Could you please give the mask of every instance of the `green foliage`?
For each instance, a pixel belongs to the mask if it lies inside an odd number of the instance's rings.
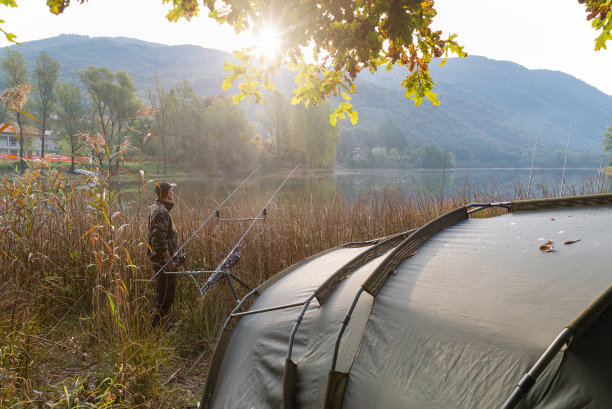
[[[413,99],[418,106],[425,97],[435,105],[439,104],[429,71],[429,65],[433,58],[444,56],[443,65],[450,52],[461,57],[466,55],[453,33],[444,39],[441,31],[432,30],[431,25],[436,14],[433,0],[406,2],[387,0],[319,3],[314,1],[292,0],[269,3],[257,1],[204,0],[202,4],[210,10],[208,16],[220,23],[232,25],[237,33],[250,28],[256,33],[270,26],[277,26],[282,33],[281,51],[277,61],[269,62],[260,56],[261,69],[252,64],[254,57],[252,50],[237,52],[238,64],[229,63],[226,68],[232,72],[223,83],[224,90],[240,78],[239,92],[234,99],[235,103],[247,98],[261,101],[261,90],[273,89],[268,76],[279,69],[282,64],[289,63],[296,68],[311,71],[295,91],[296,99],[314,103],[345,90],[354,90],[354,81],[358,72],[365,70],[373,72],[383,65],[388,71],[397,64],[408,68],[409,74],[402,82],[406,97]],[[606,41],[612,38],[612,3],[608,0],[577,0],[585,5],[594,29],[602,31],[595,41],[595,50],[606,48]],[[166,16],[170,21],[177,21],[181,18],[190,19],[199,14],[200,8],[198,0],[161,0],[173,6]],[[346,101],[344,106],[338,107],[329,119],[333,125],[346,114],[355,122],[357,117]],[[70,0],[46,0],[51,13],[60,14],[70,4]],[[310,67],[303,60],[303,50],[311,47],[317,65]],[[16,0],[2,0],[0,4],[16,7]],[[15,36],[1,29],[9,41],[14,41]]]
[[[156,89],[150,93],[149,100],[158,108],[151,127],[153,142],[147,149],[146,153],[155,155],[159,163],[163,163],[165,172],[168,162],[196,172],[213,172],[222,171],[237,172],[251,168],[257,160],[258,149],[255,143],[254,133],[249,124],[243,109],[233,104],[228,96],[204,99],[196,95],[190,83],[186,81],[167,91],[159,80]]]
[[[119,162],[122,161],[127,150],[127,144],[123,141],[131,123],[135,118],[139,103],[135,95],[135,87],[131,77],[126,71],[120,71],[113,73],[106,67],[91,67],[82,70],[79,74],[91,102],[92,116],[98,124],[94,127],[95,135],[90,135],[90,139],[93,143],[92,147],[97,155],[100,165],[104,165],[108,173],[117,170]]]
[[[455,157],[453,153],[448,153],[436,145],[427,144],[413,151],[410,155],[410,160],[415,168],[427,168],[434,169],[451,168],[455,167]]]
[[[355,125],[358,119],[358,115],[349,102],[344,102],[339,104],[335,111],[331,115],[329,121],[330,124],[335,127],[339,119],[343,119],[347,117],[347,115],[350,120],[351,124]]]
[[[236,104],[243,100],[250,102],[254,100],[256,103],[260,103],[262,99],[262,91],[275,89],[270,80],[270,71],[258,69],[254,62],[255,56],[249,54],[243,51],[234,51],[233,56],[237,59],[238,63],[225,62],[224,70],[232,72],[222,83],[223,90],[228,90],[236,81],[241,80],[238,84],[239,93],[233,96],[233,103]]]
[[[18,44],[21,44],[15,41],[17,37],[15,34],[6,32],[4,29],[0,28],[0,31],[5,34],[7,41]],[[0,4],[11,7],[17,7],[17,5],[16,0],[0,0]],[[0,19],[0,24],[4,24],[6,20]]]
[[[26,60],[22,53],[15,49],[8,47],[5,51],[1,61],[0,65],[4,74],[4,85],[7,87],[13,87],[17,85],[29,83],[28,76],[28,72],[26,66]]]
[[[390,148],[394,148],[399,151],[402,151],[407,145],[406,136],[402,130],[398,126],[394,120],[388,115],[378,130],[378,141],[382,142],[384,147]]]
[[[339,130],[329,123],[329,119],[332,109],[328,102],[323,102],[317,105],[310,105],[306,107],[299,105],[290,105],[288,99],[282,94],[274,91],[264,103],[264,111],[261,119],[267,136],[262,142],[264,159],[267,153],[275,156],[277,166],[293,167],[299,163],[308,168],[329,168],[333,166],[336,150],[335,146],[339,138]]]
[[[171,3],[173,7],[168,13],[165,17],[170,21],[177,21],[181,18],[185,18],[188,20],[193,17],[197,15],[199,10],[199,5],[198,0],[162,0],[163,3]]]
[[[277,91],[273,91],[269,97],[264,100],[263,107],[263,113],[260,119],[268,136],[274,146],[270,153],[275,155],[276,160],[276,164],[280,165],[282,160],[281,154],[286,143],[287,145],[290,130],[289,127],[289,103],[287,98],[281,93]]]
[[[204,112],[204,131],[208,138],[203,138],[194,147],[200,155],[205,152],[211,158],[211,162],[216,163],[217,168],[225,170],[233,169],[237,171],[244,171],[252,168],[257,161],[254,139],[254,133],[250,126],[242,109],[233,104],[227,96],[213,99]]]
[[[27,113],[28,96],[31,90],[31,87],[28,82],[28,73],[24,56],[18,51],[10,48],[6,48],[5,53],[0,62],[0,66],[5,75],[5,83],[12,91],[13,96],[8,98],[5,105],[4,110],[9,109],[14,115],[19,131],[19,156],[22,160],[20,162],[20,173],[25,172],[25,162],[23,159],[25,145],[31,145],[31,135],[26,135],[23,130],[23,126],[28,123],[28,118],[36,119],[35,117]],[[5,110],[2,114],[2,121],[7,122],[4,114]]]
[[[353,167],[386,168],[418,168],[433,169],[454,168],[456,165],[455,155],[451,152],[447,152],[436,145],[426,144],[418,148],[410,150],[406,148],[400,152],[397,148],[389,148],[382,146],[375,146],[371,148],[361,145],[352,147],[350,151],[345,151],[340,153],[340,159],[345,165]]]
[[[41,155],[44,159],[45,149],[45,132],[51,115],[52,107],[55,97],[55,83],[57,82],[60,65],[57,61],[53,59],[43,50],[36,59],[36,65],[32,74],[32,78],[34,86],[35,95],[33,109],[39,119],[41,140]]]
[[[371,149],[371,166],[378,168],[384,168],[388,166],[387,152],[386,148],[381,146],[382,147],[376,147]]]
[[[332,166],[336,153],[335,145],[339,137],[339,133],[338,129],[331,125],[328,120],[331,113],[332,109],[329,103],[324,103],[320,105],[311,105],[307,107],[299,106],[292,107],[291,116],[291,125],[286,155],[290,163],[295,164],[300,163],[308,168],[328,168]]]
[[[603,140],[602,144],[603,148],[606,153],[610,154],[610,160],[608,161],[612,162],[612,127],[608,126],[606,130],[602,136]]]
[[[586,4],[587,20],[592,20],[592,27],[601,32],[595,40],[595,51],[599,51],[601,49],[606,49],[606,42],[612,39],[612,2],[609,0],[578,0],[579,4]]]
[[[271,63],[259,57],[260,69],[254,66],[255,54],[251,51],[241,51],[235,54],[239,64],[229,64],[225,67],[232,72],[224,83],[224,89],[228,89],[238,79],[242,80],[234,102],[250,97],[259,102],[261,89],[269,89],[269,73],[277,71],[283,63],[289,63],[291,68],[297,71],[296,82],[298,86],[294,93],[293,103],[316,104],[333,95],[337,96],[342,91],[354,92],[356,74],[364,69],[373,72],[382,66],[389,70],[395,65],[407,67],[410,73],[402,84],[408,98],[412,98],[418,106],[425,97],[438,105],[428,66],[432,59],[453,53],[462,56],[466,55],[456,41],[455,34],[443,39],[440,31],[433,31],[430,26],[436,13],[432,1],[414,2],[397,2],[389,0],[367,1],[361,0],[339,4],[292,0],[270,5],[253,1],[238,2],[220,1],[205,1],[211,17],[219,22],[232,25],[237,32],[250,28],[256,31],[271,25],[276,26],[283,36],[279,58]],[[358,119],[349,102],[345,101],[331,114],[330,121],[334,125],[339,118],[348,115],[353,123]],[[312,50],[316,64],[305,64],[302,49],[312,46]],[[173,21],[184,8],[183,2],[192,6],[192,1],[176,2],[170,17]],[[187,11],[185,17],[190,17],[193,12]]]
[[[78,137],[77,132],[85,127],[85,108],[81,90],[75,83],[63,83],[61,82],[57,84],[57,102],[55,110],[57,118],[55,130],[60,140],[69,144],[72,159],[71,170],[74,170],[74,160],[75,156],[82,152],[84,147],[83,143]]]
[[[65,9],[65,8],[69,6],[70,2],[70,0],[47,0],[46,4],[49,8],[50,12],[54,14],[58,14],[62,13]],[[81,4],[88,0],[75,0]]]

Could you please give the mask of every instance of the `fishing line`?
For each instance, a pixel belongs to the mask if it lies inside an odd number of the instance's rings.
[[[230,194],[208,217],[198,228],[191,236],[175,253],[171,258],[167,260],[157,272],[149,280],[149,282],[153,281],[166,267],[169,263],[175,259],[175,258],[182,250],[196,235],[208,222],[212,217],[216,215],[220,208],[241,188],[262,165],[261,164],[250,173]]]

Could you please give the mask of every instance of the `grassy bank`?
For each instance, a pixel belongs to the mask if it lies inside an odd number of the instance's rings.
[[[179,279],[179,289],[173,311],[174,329],[166,333],[153,332],[149,325],[154,286],[148,282],[153,273],[146,258],[147,202],[120,203],[116,193],[97,185],[78,190],[57,170],[28,171],[24,176],[0,181],[0,240],[3,245],[0,254],[0,408],[54,407],[77,408],[189,407],[195,405],[203,388],[207,366],[220,327],[235,303],[225,283],[218,285],[202,300],[194,282],[184,276]],[[290,194],[270,206],[265,224],[260,223],[248,237],[242,250],[243,259],[234,271],[252,287],[303,258],[341,243],[371,239],[418,227],[442,213],[471,202],[485,202],[524,198],[519,187],[515,198],[502,191],[484,194],[465,185],[461,190],[445,193],[420,191],[406,198],[403,192],[391,189],[366,194],[349,204],[337,196],[325,202],[311,200],[308,192]],[[220,251],[229,251],[246,226],[244,222],[216,223],[212,221],[186,247],[189,270],[213,270],[221,259]],[[172,213],[182,242],[194,232],[222,199],[183,196]],[[258,199],[246,189],[221,211],[223,217],[253,215],[259,212],[266,198]],[[594,193],[595,186],[585,186],[577,193]],[[543,197],[550,194],[541,187]]]

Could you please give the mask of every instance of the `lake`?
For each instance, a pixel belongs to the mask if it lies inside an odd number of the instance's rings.
[[[380,191],[386,188],[398,189],[408,195],[418,191],[451,193],[455,191],[463,191],[480,192],[484,194],[495,193],[506,200],[512,199],[517,191],[525,193],[529,189],[531,198],[542,197],[542,192],[547,191],[549,196],[567,195],[580,191],[582,187],[589,187],[592,192],[595,186],[606,186],[605,190],[610,191],[608,176],[592,168],[566,169],[563,183],[563,168],[513,169],[502,168],[492,169],[484,169],[480,168],[468,169],[463,168],[447,170],[377,169],[336,170],[332,173],[298,173],[289,179],[280,196],[295,194],[305,194],[316,200],[328,200],[339,195],[347,201],[351,201],[372,191]],[[181,182],[177,190],[179,194],[222,198],[234,189],[242,180],[201,179]],[[246,190],[250,197],[265,197],[272,194],[286,175],[264,175],[259,177],[257,173],[248,183]]]

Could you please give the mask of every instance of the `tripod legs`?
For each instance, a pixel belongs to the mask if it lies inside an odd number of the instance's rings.
[[[200,292],[202,297],[204,296],[209,289],[223,278],[227,279],[229,285],[232,292],[237,303],[240,303],[240,299],[233,281],[234,280],[241,284],[245,288],[250,291],[253,290],[246,283],[228,270],[224,270],[216,279],[207,281],[207,282],[202,288]]]

